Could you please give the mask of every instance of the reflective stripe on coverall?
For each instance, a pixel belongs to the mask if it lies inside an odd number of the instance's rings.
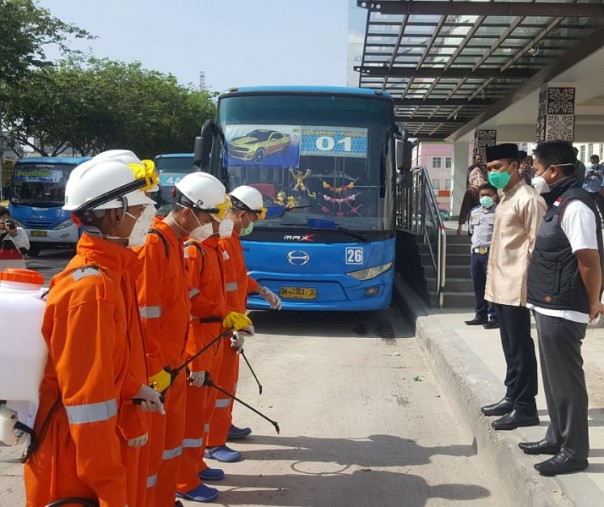
[[[218,238],[211,237],[199,244],[204,252],[203,256],[195,245],[186,247],[185,260],[188,266],[190,280],[191,314],[187,344],[187,360],[207,345],[224,331],[222,323],[228,312],[225,305],[224,282],[224,264],[221,251],[218,244]],[[203,459],[210,419],[213,412],[217,389],[205,386],[201,388],[187,385],[186,422],[178,486],[178,491],[187,492],[197,487],[201,483],[198,474],[207,467]],[[230,347],[229,338],[224,338],[193,361],[189,366],[190,371],[205,371],[210,373],[210,378],[217,378],[221,364],[223,347]]]
[[[177,238],[169,226],[160,220],[156,220],[153,226],[163,237],[153,234],[148,235],[144,246],[135,249],[141,262],[138,266],[137,280],[138,300],[149,374],[154,376],[165,367],[176,368],[184,362],[184,354],[189,315],[188,282],[185,270],[183,254],[183,241]],[[184,429],[184,422],[186,373],[182,370],[165,394],[165,417],[155,411],[151,415],[151,430],[149,436],[150,453],[147,480],[147,505],[162,507],[174,504]],[[167,253],[163,241],[168,245]]]
[[[84,233],[77,245],[77,252],[64,271],[52,279],[42,329],[49,355],[40,389],[40,405],[35,425],[40,444],[26,464],[24,471],[27,507],[41,507],[64,497],[77,497],[97,499],[102,507],[143,506],[135,496],[136,482],[140,472],[137,468],[130,468],[138,459],[141,448],[128,448],[126,440],[147,433],[146,415],[129,401],[147,380],[139,326],[135,307],[133,314],[134,288],[123,275],[137,262],[135,254],[124,248]],[[44,424],[47,430],[39,433]],[[129,297],[122,292],[129,289]]]
[[[248,276],[238,231],[234,230],[229,238],[223,238],[218,241],[225,254],[225,285],[226,303],[228,310],[245,314],[248,292],[252,292],[258,289],[258,283],[252,278]],[[215,447],[225,445],[229,429],[232,423],[232,414],[233,404],[231,399],[222,393],[218,393],[215,404],[215,409],[210,424],[210,429],[207,441],[207,447]],[[219,374],[215,381],[216,385],[235,395],[239,373],[239,355],[233,347],[225,346],[223,350],[222,362]]]

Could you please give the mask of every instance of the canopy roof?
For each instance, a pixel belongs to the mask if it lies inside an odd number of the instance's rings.
[[[354,67],[359,73],[359,87],[386,90],[395,98],[396,119],[408,128],[412,138],[454,141],[482,124],[604,46],[604,2],[600,0],[518,0],[514,1],[418,0],[385,0],[375,1],[357,0],[357,5],[368,10],[361,65]],[[602,65],[598,73],[602,83]]]

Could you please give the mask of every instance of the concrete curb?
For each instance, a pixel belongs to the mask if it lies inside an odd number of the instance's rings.
[[[410,323],[415,326],[416,337],[429,359],[439,382],[453,408],[465,425],[465,429],[485,463],[490,463],[495,478],[500,484],[500,490],[507,492],[510,505],[542,507],[578,505],[560,492],[567,490],[557,478],[543,478],[536,473],[531,463],[517,447],[517,432],[497,432],[490,426],[491,418],[481,416],[480,407],[501,397],[502,383],[473,351],[453,332],[447,333],[439,324],[437,317],[438,310],[429,310],[402,278],[396,277],[395,282],[394,297],[397,304]]]

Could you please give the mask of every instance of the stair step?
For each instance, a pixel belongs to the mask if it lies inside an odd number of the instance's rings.
[[[455,278],[451,277],[445,279],[445,292],[470,292],[474,298],[473,286],[473,282],[469,277],[465,278]],[[435,289],[436,285],[436,278],[426,278],[427,286],[431,289]]]
[[[469,252],[465,254],[451,254],[447,253],[446,258],[446,266],[466,266],[469,270],[470,260],[470,254]],[[432,259],[429,253],[424,254],[420,254],[420,261],[422,266],[428,266],[432,265]]]
[[[465,254],[463,253],[470,254],[470,244],[451,244],[447,243],[446,250],[447,255],[452,254]],[[418,246],[418,252],[421,254],[429,254],[429,250],[428,245],[422,244]]]
[[[450,278],[465,278],[470,279],[470,273],[469,264],[466,266],[452,266],[447,263],[445,273],[447,280]]]
[[[443,291],[443,308],[475,308],[475,297],[473,292]],[[429,292],[430,304],[436,308],[438,305],[438,295],[434,292]]]
[[[469,247],[471,244],[471,237],[466,235],[456,236],[458,235],[451,235],[447,234],[446,239],[447,245],[455,244],[456,245],[466,245]]]

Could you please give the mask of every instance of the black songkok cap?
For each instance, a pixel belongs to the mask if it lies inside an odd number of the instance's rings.
[[[486,147],[486,154],[487,162],[491,162],[496,160],[507,159],[511,159],[516,160],[520,159],[519,154],[518,146],[515,144],[509,143]]]

